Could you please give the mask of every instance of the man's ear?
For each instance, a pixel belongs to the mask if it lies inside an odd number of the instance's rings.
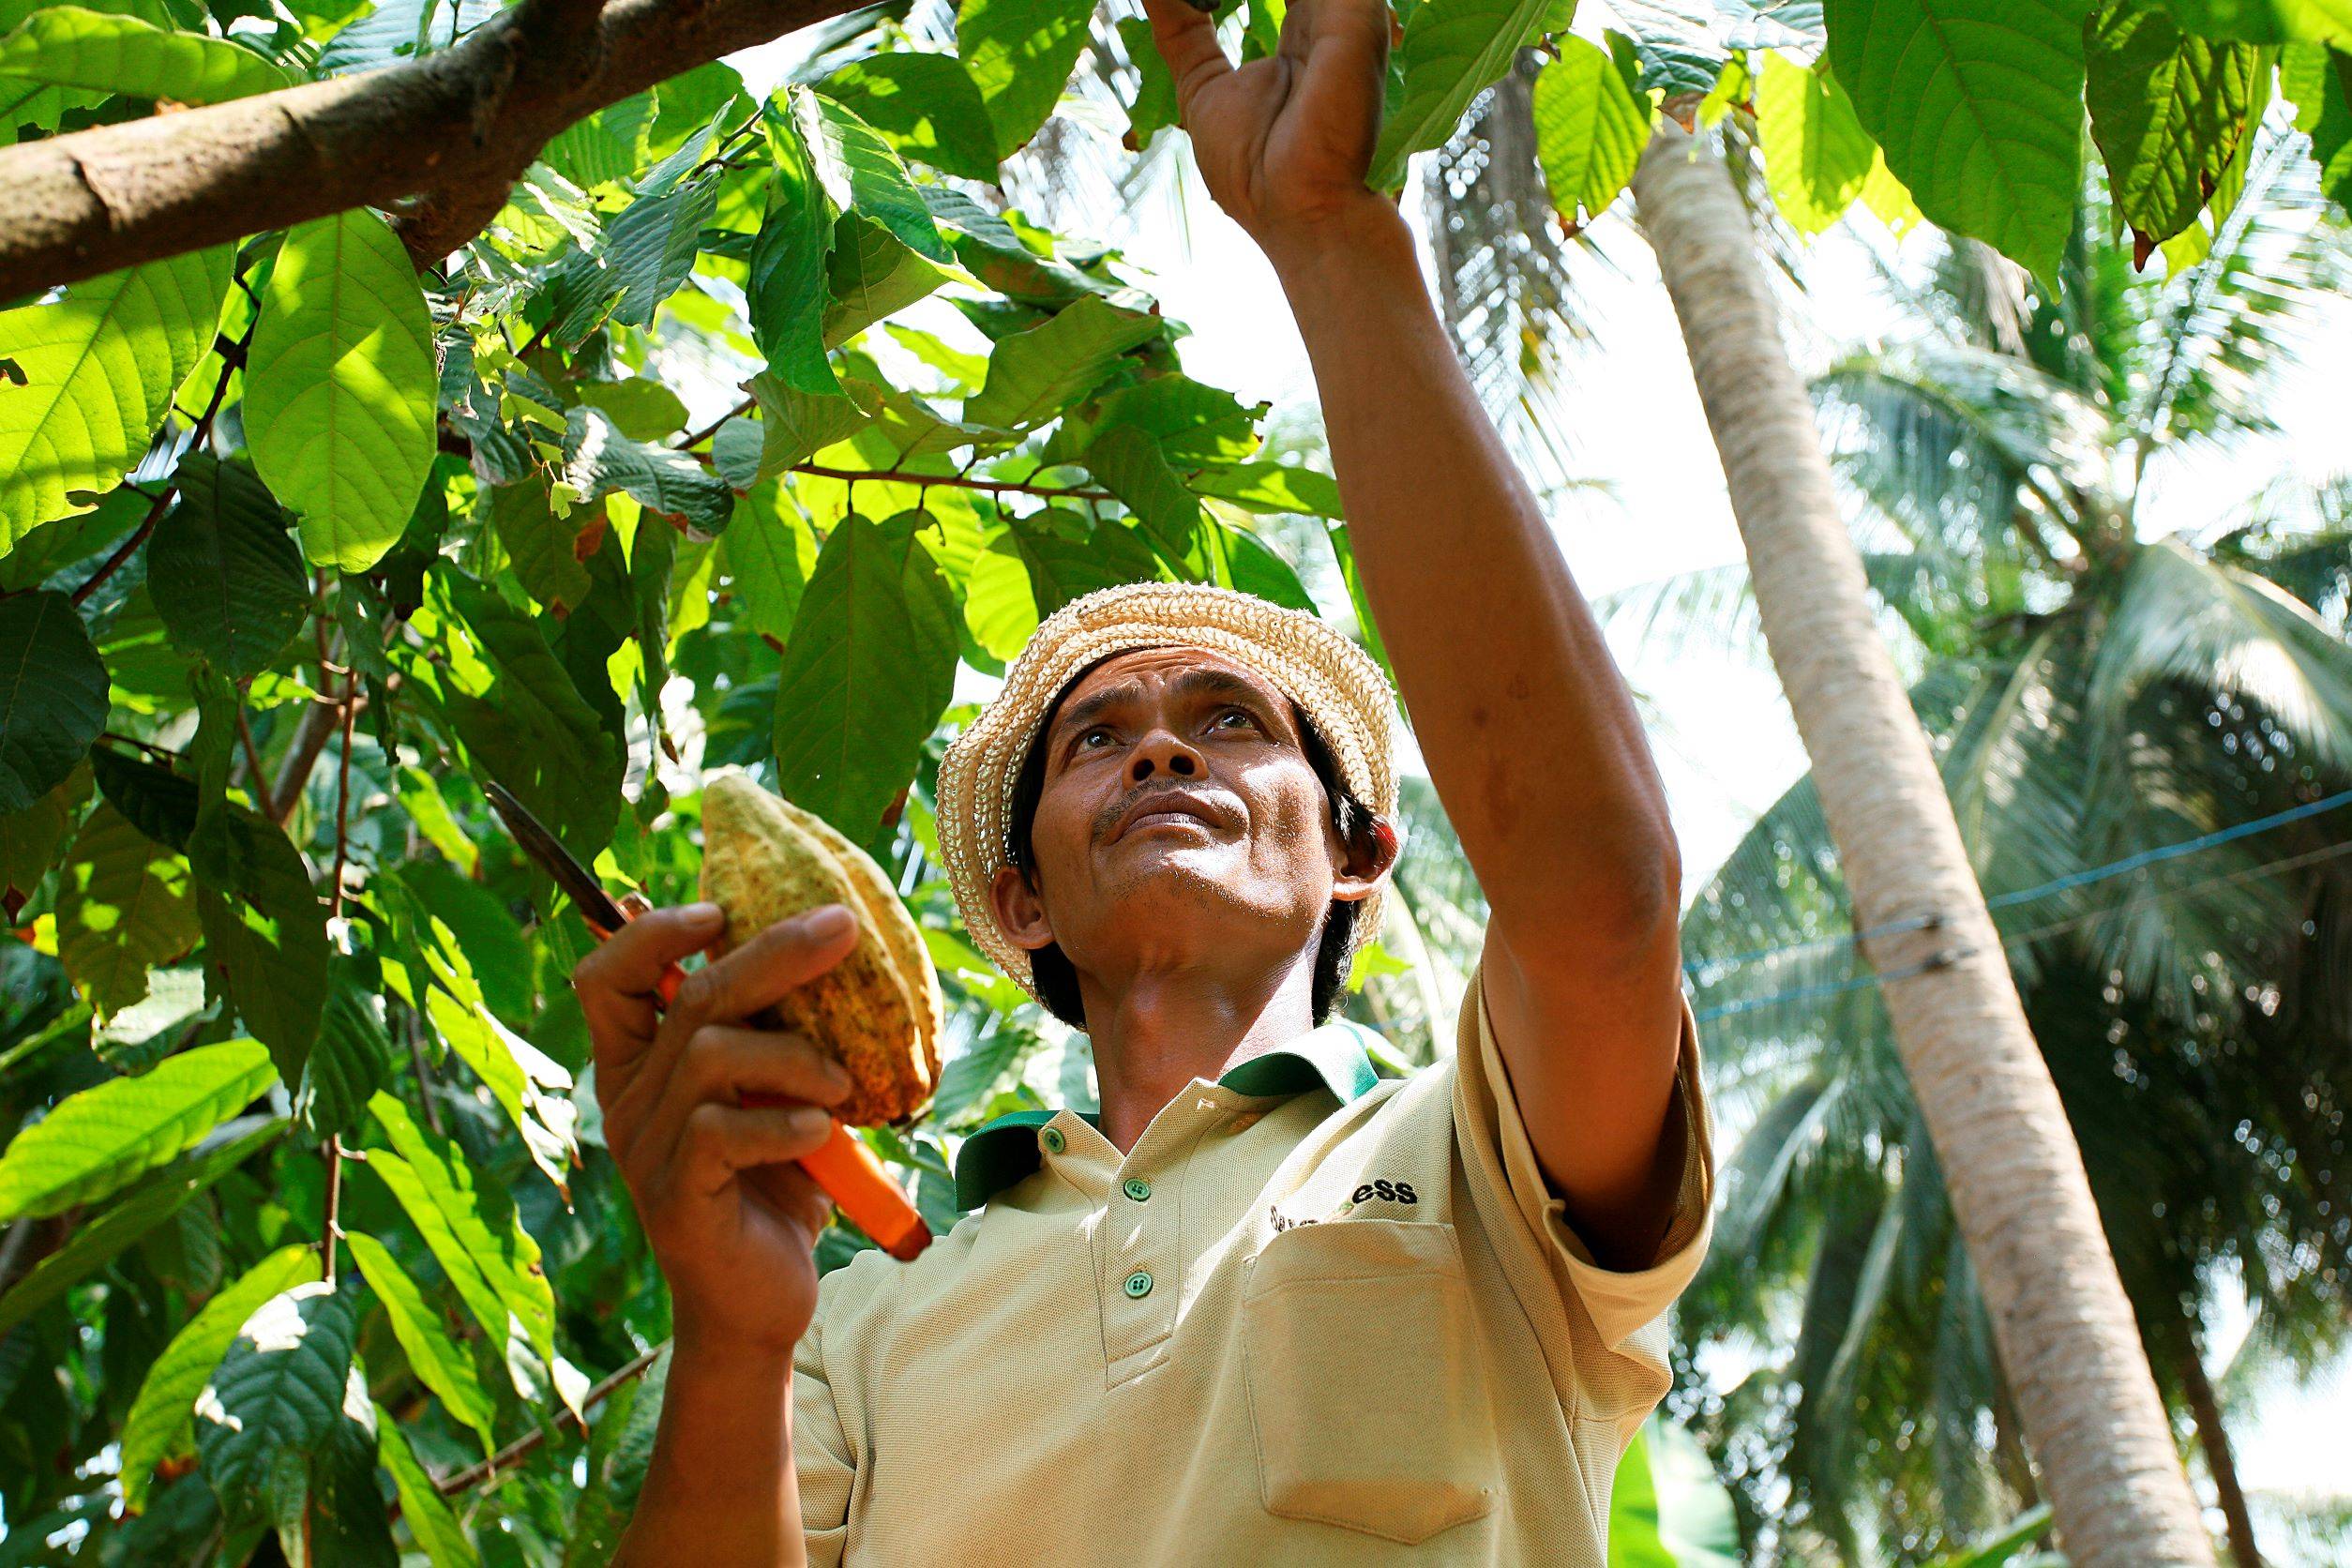
[[[1041,898],[1022,871],[1008,865],[996,869],[990,886],[991,912],[1001,931],[1016,947],[1033,952],[1052,943],[1055,939]]]
[[[1369,897],[1391,873],[1398,856],[1398,840],[1394,828],[1384,818],[1373,816],[1366,830],[1352,842],[1342,844],[1342,867],[1334,879],[1333,897],[1337,900],[1355,901]]]

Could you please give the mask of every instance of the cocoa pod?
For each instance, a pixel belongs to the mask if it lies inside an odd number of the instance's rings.
[[[707,777],[703,792],[701,892],[727,915],[720,950],[731,950],[770,925],[826,903],[841,903],[858,918],[857,946],[836,968],[788,993],[761,1022],[804,1035],[840,1062],[852,1075],[853,1090],[832,1112],[845,1124],[867,1125],[904,1120],[927,1103],[937,1086],[945,1003],[918,928],[880,867],[860,847],[822,820],[763,789],[742,771],[727,768]]]

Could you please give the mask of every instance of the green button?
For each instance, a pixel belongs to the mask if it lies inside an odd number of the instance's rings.
[[[1139,1270],[1128,1275],[1123,1284],[1124,1292],[1131,1298],[1139,1298],[1149,1293],[1153,1286],[1153,1276],[1147,1272]]]
[[[1059,1127],[1048,1126],[1043,1130],[1042,1138],[1044,1146],[1048,1153],[1059,1153],[1064,1150],[1066,1140],[1063,1133]]]
[[[1123,1193],[1131,1199],[1139,1202],[1149,1199],[1152,1188],[1148,1181],[1138,1178],[1128,1178],[1123,1184]]]

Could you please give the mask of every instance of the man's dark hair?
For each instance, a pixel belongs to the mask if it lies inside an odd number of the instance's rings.
[[[1031,828],[1044,788],[1047,755],[1046,740],[1062,701],[1100,659],[1074,673],[1054,697],[1025,754],[1017,778],[1010,820],[1010,861],[1035,887],[1037,873]],[[1306,714],[1292,701],[1289,708],[1302,736],[1303,751],[1327,794],[1335,829],[1350,852],[1369,849],[1375,813],[1347,788],[1328,744]],[[1328,1021],[1335,1012],[1346,977],[1344,967],[1361,908],[1360,902],[1334,899],[1323,925],[1311,984],[1311,1016],[1318,1026]],[[1083,1003],[1076,969],[1055,942],[1029,954],[1035,988],[1048,1012],[1072,1028],[1085,1029]]]

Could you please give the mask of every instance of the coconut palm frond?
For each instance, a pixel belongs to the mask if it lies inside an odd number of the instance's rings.
[[[2324,311],[2339,300],[2352,263],[2352,242],[2327,218],[2326,204],[2297,134],[2274,130],[2254,149],[2244,188],[2204,261],[2163,285],[2139,352],[2141,390],[2119,422],[2149,452],[2166,445],[2274,429],[2266,402]]]
[[[2096,711],[2118,712],[2157,681],[2177,677],[2258,706],[2292,733],[2309,759],[2339,772],[2352,769],[2352,652],[2313,609],[2261,576],[2206,559],[2175,539],[2155,541],[2138,554],[2117,598],[2087,701]]]

